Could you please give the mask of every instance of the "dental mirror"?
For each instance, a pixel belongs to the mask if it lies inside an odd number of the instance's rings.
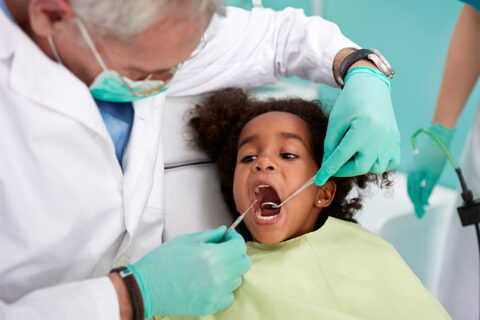
[[[313,184],[314,184],[316,175],[315,175],[311,178],[303,185],[291,195],[289,197],[279,204],[278,204],[271,202],[264,202],[261,204],[261,208],[264,209],[277,209],[284,205],[285,203],[302,191],[306,188]]]

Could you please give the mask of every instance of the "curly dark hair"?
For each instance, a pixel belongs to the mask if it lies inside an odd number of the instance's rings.
[[[324,141],[328,122],[328,118],[321,109],[318,101],[307,101],[299,98],[283,99],[272,99],[265,101],[257,100],[248,96],[242,89],[228,88],[213,93],[198,104],[190,111],[192,116],[188,124],[193,130],[193,141],[199,148],[207,153],[216,163],[220,173],[221,190],[225,200],[234,218],[238,217],[233,195],[233,181],[236,164],[238,138],[244,126],[252,119],[262,114],[273,111],[278,111],[291,113],[302,119],[307,123],[311,138],[315,160],[319,168],[322,162],[324,151]],[[357,222],[353,217],[356,211],[362,207],[362,196],[360,192],[354,196],[348,195],[355,186],[359,191],[364,189],[372,182],[382,188],[391,186],[392,182],[388,173],[381,175],[369,173],[361,176],[342,178],[331,178],[337,185],[335,197],[329,207],[324,208],[316,224],[315,229],[319,228],[329,216],[352,222]],[[247,240],[251,240],[251,236],[244,226],[237,229]]]

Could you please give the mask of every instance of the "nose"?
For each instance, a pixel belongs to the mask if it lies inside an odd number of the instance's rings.
[[[257,160],[256,166],[255,167],[256,171],[274,171],[276,166],[274,164],[272,160],[268,157],[262,156],[264,157],[259,157]]]

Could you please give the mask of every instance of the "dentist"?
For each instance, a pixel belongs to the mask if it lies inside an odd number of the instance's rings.
[[[240,286],[242,276],[250,267],[243,240],[235,231],[221,244],[217,244],[226,227],[178,237],[161,244],[164,226],[163,165],[161,119],[165,96],[190,96],[229,86],[249,87],[274,82],[281,76],[296,76],[344,88],[331,114],[326,143],[326,157],[316,183],[323,184],[332,174],[343,176],[385,171],[395,167],[399,160],[399,136],[390,97],[390,70],[379,53],[356,50],[357,46],[342,35],[336,25],[318,17],[306,18],[301,11],[290,9],[280,12],[256,9],[251,13],[238,9],[224,9],[217,0],[181,0],[175,1],[143,0],[0,0],[0,167],[0,319],[34,318],[39,319],[141,319],[156,315],[205,315],[225,308],[233,302],[233,291]]]

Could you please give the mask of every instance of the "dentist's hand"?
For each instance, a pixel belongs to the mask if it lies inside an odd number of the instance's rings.
[[[378,174],[394,169],[398,166],[400,159],[400,136],[393,109],[390,92],[391,80],[378,71],[367,67],[355,67],[350,70],[345,77],[345,85],[336,102],[329,117],[325,143],[323,162],[321,167],[317,174],[315,182],[318,186],[324,185],[331,176],[346,177],[361,175],[371,172]]]
[[[408,178],[407,182],[408,190],[408,194],[414,206],[417,217],[422,218],[425,212],[423,207],[428,205],[428,200],[434,187],[437,183],[440,177],[446,162],[447,158],[446,154],[442,151],[439,145],[431,138],[426,137],[418,145],[418,149],[419,153],[414,155],[408,165]],[[445,145],[448,149],[455,130],[447,128],[439,123],[436,123],[430,126],[428,130],[435,134]]]
[[[233,303],[233,292],[242,284],[242,275],[248,271],[251,265],[251,261],[246,254],[246,247],[244,239],[234,230],[229,233],[223,243],[218,243],[227,228],[223,226],[219,228],[198,233],[179,236],[165,243],[152,251],[135,264],[127,266],[132,271],[139,286],[144,301],[145,317],[149,318],[153,315],[193,315],[197,316],[210,314],[226,308]]]

